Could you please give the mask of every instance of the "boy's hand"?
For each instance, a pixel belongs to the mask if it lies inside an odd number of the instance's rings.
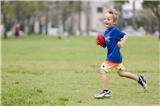
[[[98,45],[99,45],[99,41],[96,39],[95,43]]]
[[[118,47],[122,48],[123,47],[123,43],[122,42],[118,42],[117,46],[118,44]]]
[[[118,42],[117,46],[118,44],[118,47],[122,48],[126,41],[127,41],[128,37],[126,34],[123,38],[122,42]]]

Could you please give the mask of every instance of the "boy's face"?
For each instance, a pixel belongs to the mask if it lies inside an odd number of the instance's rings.
[[[113,15],[108,13],[106,13],[104,19],[104,23],[107,29],[114,27],[114,26],[117,22],[118,21],[113,21]]]

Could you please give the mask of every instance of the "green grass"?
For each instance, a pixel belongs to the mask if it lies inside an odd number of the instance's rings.
[[[57,37],[41,36],[22,36],[21,41],[12,41],[13,36],[9,37],[7,40],[1,39],[1,105],[6,106],[27,106],[31,105],[52,106],[132,106],[159,106],[159,65],[159,50],[160,43],[159,45],[158,37],[151,36],[143,37],[130,37],[124,46],[121,50],[123,57],[123,62],[127,72],[131,72],[138,76],[143,73],[146,75],[148,88],[148,92],[144,92],[141,86],[136,82],[127,78],[119,77],[115,71],[108,73],[109,85],[109,90],[111,91],[112,97],[103,99],[95,99],[93,96],[98,93],[102,90],[102,82],[100,74],[100,66],[106,58],[106,49],[100,47],[96,45],[94,41],[96,37],[75,37],[70,37],[70,41],[67,41],[65,36],[59,41]]]

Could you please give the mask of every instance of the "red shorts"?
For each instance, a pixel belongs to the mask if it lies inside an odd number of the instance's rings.
[[[107,72],[108,72],[115,69],[119,70],[122,69],[120,70],[125,70],[125,69],[122,62],[120,63],[115,63],[108,61],[104,61],[106,62],[103,62],[100,68],[106,71]]]

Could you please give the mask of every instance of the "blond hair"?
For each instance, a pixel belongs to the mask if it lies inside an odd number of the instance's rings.
[[[118,19],[118,17],[116,9],[111,8],[109,9],[105,12],[113,15],[113,21],[117,21]]]

